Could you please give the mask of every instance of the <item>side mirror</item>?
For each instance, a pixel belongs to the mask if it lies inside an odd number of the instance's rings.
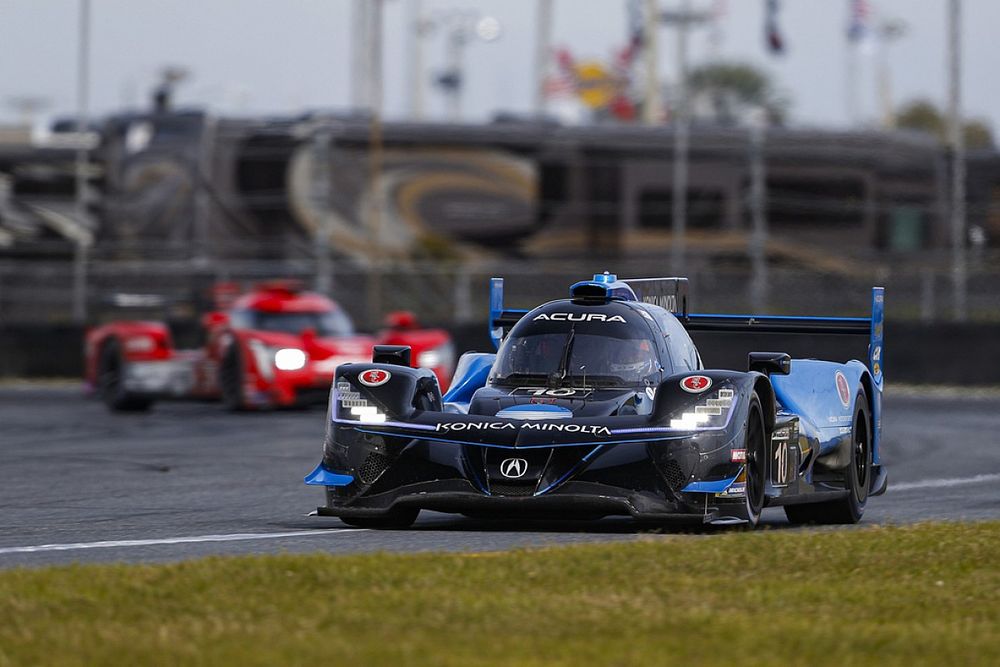
[[[208,330],[223,326],[229,323],[229,317],[225,312],[219,311],[213,311],[204,314],[201,321],[203,327]]]
[[[775,352],[750,352],[748,360],[748,370],[760,372],[766,375],[777,374],[788,375],[791,370],[791,357],[787,353]]]
[[[384,319],[384,324],[388,329],[397,330],[410,330],[417,329],[419,325],[415,314],[409,311],[394,311],[387,314]]]
[[[373,355],[372,359],[373,363],[380,363],[411,367],[411,349],[409,346],[389,345],[376,345],[373,349]]]

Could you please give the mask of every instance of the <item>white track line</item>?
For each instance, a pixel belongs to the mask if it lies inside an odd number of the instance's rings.
[[[151,539],[125,540],[54,544],[0,548],[0,555],[7,554],[30,553],[77,550],[103,548],[134,547],[213,542],[221,542],[274,539],[297,537],[334,536],[354,532],[362,532],[368,530],[361,528],[331,530],[305,530],[277,533],[246,533],[224,534]]]
[[[908,482],[894,484],[890,481],[887,491],[901,491],[917,489],[942,488],[974,484],[1000,481],[1000,474],[982,474],[971,477],[959,478],[931,479],[912,482]]]

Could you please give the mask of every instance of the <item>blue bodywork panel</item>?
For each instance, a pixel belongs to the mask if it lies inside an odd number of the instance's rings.
[[[327,486],[346,486],[352,483],[355,479],[350,475],[337,473],[329,470],[321,463],[310,473],[303,479],[306,485]]]
[[[466,412],[474,394],[479,389],[485,386],[490,371],[494,362],[496,355],[491,353],[478,353],[470,352],[462,355],[457,365],[455,374],[448,391],[442,398],[443,402],[452,406],[459,412]]]
[[[715,494],[722,493],[728,489],[735,482],[739,475],[720,480],[710,481],[695,481],[690,483],[682,489],[682,492],[695,493],[706,493]]]
[[[853,419],[854,400],[861,382],[861,378],[867,369],[860,361],[851,361],[845,364],[808,359],[796,359],[792,361],[790,375],[771,375],[771,382],[778,402],[784,410],[800,417],[800,427],[806,434],[816,438],[820,447],[819,456],[833,451],[844,438],[850,438]],[[843,377],[845,402],[841,397],[838,375]]]
[[[573,416],[573,411],[563,406],[540,404],[529,404],[525,405],[517,405],[503,409],[496,413],[496,417],[500,418],[528,420],[535,419],[550,419],[569,418]]]

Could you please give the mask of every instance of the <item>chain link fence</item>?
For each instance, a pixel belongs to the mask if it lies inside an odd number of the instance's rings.
[[[667,259],[609,261],[599,264],[589,261],[538,262],[521,260],[364,265],[346,260],[319,262],[313,257],[283,260],[229,260],[184,259],[164,253],[161,259],[90,259],[85,271],[86,323],[142,317],[190,320],[213,307],[213,285],[231,281],[247,288],[258,282],[274,279],[297,279],[306,288],[329,283],[329,295],[340,302],[361,329],[377,329],[385,313],[395,310],[412,310],[427,324],[451,326],[486,320],[489,277],[506,277],[509,307],[529,307],[548,300],[565,297],[569,285],[606,269],[623,277],[670,276]],[[691,311],[846,316],[867,313],[871,285],[885,285],[889,319],[936,322],[952,320],[953,286],[947,266],[899,270],[873,268],[845,273],[776,266],[768,267],[763,292],[755,292],[753,272],[745,265],[718,266],[709,260],[688,259]],[[0,259],[0,327],[19,325],[64,325],[73,323],[74,267],[72,260],[32,259]],[[968,320],[976,322],[1000,322],[1000,257],[989,257],[971,265],[967,285]]]

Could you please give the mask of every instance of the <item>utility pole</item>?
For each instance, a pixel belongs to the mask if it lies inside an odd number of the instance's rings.
[[[672,118],[674,130],[673,157],[671,269],[675,275],[685,275],[689,141],[690,129],[690,113],[688,95],[688,33],[691,27],[710,24],[714,18],[711,13],[692,11],[690,0],[681,0],[679,11],[664,12],[658,15],[659,21],[677,27],[676,58],[676,79]]]
[[[76,221],[80,228],[74,251],[73,292],[73,320],[79,324],[85,324],[87,317],[87,277],[88,249],[90,241],[87,206],[87,173],[89,161],[89,149],[87,143],[89,139],[89,78],[90,0],[80,0],[80,5],[77,72],[77,133],[79,144],[76,155],[75,170],[75,205]]]
[[[368,224],[371,249],[372,270],[368,284],[369,289],[368,294],[369,320],[373,325],[381,314],[382,306],[382,275],[381,228],[383,209],[381,189],[381,177],[383,154],[382,117],[383,93],[382,41],[383,33],[383,12],[384,0],[367,0],[369,9],[367,42],[368,48],[367,66],[370,76],[369,85],[370,115],[369,160],[370,171],[369,186],[369,207]]]
[[[662,116],[662,108],[658,68],[658,55],[657,36],[660,18],[658,0],[645,0],[643,46],[643,51],[645,70],[645,93],[642,112],[643,122],[647,125],[653,125],[659,123]]]
[[[371,74],[369,70],[367,38],[370,34],[370,0],[353,0],[351,11],[351,21],[352,25],[350,66],[351,72],[351,105],[354,110],[367,109],[370,105],[370,80]]]
[[[331,183],[330,154],[331,134],[329,130],[316,128],[313,132],[312,143],[312,156],[314,173],[312,183],[313,190],[316,201],[316,209],[321,212],[314,231],[314,247],[316,255],[316,265],[315,288],[317,292],[328,296],[332,294],[333,282],[333,267],[330,249],[331,241],[332,190]]]
[[[452,86],[448,89],[447,102],[448,116],[451,121],[457,123],[461,118],[461,106],[462,92],[465,85],[463,68],[464,60],[464,50],[469,38],[466,28],[462,24],[457,24],[446,34],[446,66],[452,77]]]
[[[765,154],[766,112],[762,109],[755,109],[749,122],[750,130],[750,194],[749,201],[752,223],[752,229],[749,246],[749,251],[752,267],[751,302],[755,312],[767,312],[768,270],[766,253],[768,230],[766,211],[766,167]]]
[[[424,38],[427,28],[423,13],[422,0],[408,0],[407,5],[410,12],[408,21],[410,25],[409,38],[410,43],[408,64],[409,68],[409,94],[411,111],[410,115],[413,120],[422,120],[424,115],[424,93],[425,77],[423,59]]]
[[[689,143],[690,119],[689,121],[687,88],[688,70],[687,58],[690,0],[682,0],[677,34],[676,73],[676,102],[674,112],[674,163],[672,197],[672,220],[671,269],[674,275],[682,276],[686,275],[685,257],[686,253],[686,231]]]
[[[534,111],[536,116],[541,117],[547,113],[547,99],[545,87],[550,61],[552,33],[553,0],[537,0],[536,32],[534,98]]]
[[[955,321],[965,321],[967,316],[966,295],[967,271],[966,252],[965,153],[961,99],[961,0],[949,0],[948,11],[948,66],[949,88],[948,123],[948,144],[951,160],[951,204],[950,208],[952,240],[953,311]]]
[[[886,129],[895,129],[895,114],[892,98],[891,71],[889,59],[889,48],[893,42],[903,36],[906,30],[905,24],[898,20],[883,20],[878,27],[878,50],[879,61],[878,84],[878,95],[880,102],[882,126]]]

